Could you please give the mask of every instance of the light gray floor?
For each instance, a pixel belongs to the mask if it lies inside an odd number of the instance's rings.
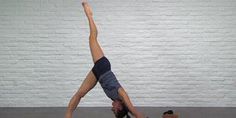
[[[141,111],[147,116],[149,116],[149,118],[161,118],[162,113],[170,109],[179,114],[180,118],[236,118],[236,107],[226,108],[201,108],[197,107],[183,108],[177,107],[179,108],[171,108],[147,107],[143,107],[141,108],[137,108]],[[62,108],[51,107],[43,108],[37,107],[39,108],[0,108],[0,118],[64,118],[65,108],[61,107]],[[110,108],[104,107],[83,107],[81,108],[77,108],[73,118],[114,118],[114,116],[111,111]]]

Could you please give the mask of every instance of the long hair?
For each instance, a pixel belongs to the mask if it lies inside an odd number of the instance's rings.
[[[125,106],[127,105],[122,104],[123,107],[122,110],[119,111],[115,114],[116,118],[124,118],[126,115],[126,118],[131,118],[128,113],[129,113],[129,111],[127,107]]]

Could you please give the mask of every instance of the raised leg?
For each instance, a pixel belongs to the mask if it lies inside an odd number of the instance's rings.
[[[93,17],[92,9],[91,8],[87,2],[83,2],[82,4],[84,8],[84,10],[89,22],[90,31],[89,40],[89,44],[91,53],[93,60],[94,63],[99,59],[104,56],[104,54],[101,47],[100,46],[97,40],[98,31],[97,30]]]
[[[94,75],[92,71],[90,71],[83,82],[78,91],[74,94],[69,103],[66,111],[65,118],[72,118],[73,111],[75,110],[81,99],[83,97],[96,85],[97,81],[97,80]]]

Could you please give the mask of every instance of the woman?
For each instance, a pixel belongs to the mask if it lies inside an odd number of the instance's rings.
[[[87,2],[82,2],[82,5],[89,22],[90,31],[89,42],[90,49],[92,57],[94,64],[94,66],[88,74],[79,89],[71,99],[69,103],[66,111],[65,118],[72,118],[73,111],[74,111],[79,103],[81,98],[85,96],[96,84],[98,82],[100,83],[106,95],[113,101],[112,104],[112,110],[116,117],[117,118],[122,118],[125,116],[130,117],[127,112],[129,112],[136,118],[143,118],[143,116],[132,104],[127,94],[117,80],[111,69],[109,60],[105,57],[103,52],[97,40],[97,30],[93,17],[92,9],[91,8]]]

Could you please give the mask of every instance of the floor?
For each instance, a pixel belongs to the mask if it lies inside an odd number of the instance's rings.
[[[236,118],[236,107],[227,108],[223,107],[215,107],[211,108],[207,107],[202,108],[198,107],[178,107],[170,108],[162,107],[164,108],[156,107],[139,107],[138,109],[144,113],[144,114],[150,118],[161,118],[162,113],[170,109],[179,114],[179,118]],[[62,118],[64,117],[64,113],[66,108],[60,107],[47,107],[29,108],[17,107],[19,108],[0,107],[0,118]],[[114,118],[114,116],[111,111],[110,108],[106,107],[80,107],[82,108],[77,108],[73,118]]]

